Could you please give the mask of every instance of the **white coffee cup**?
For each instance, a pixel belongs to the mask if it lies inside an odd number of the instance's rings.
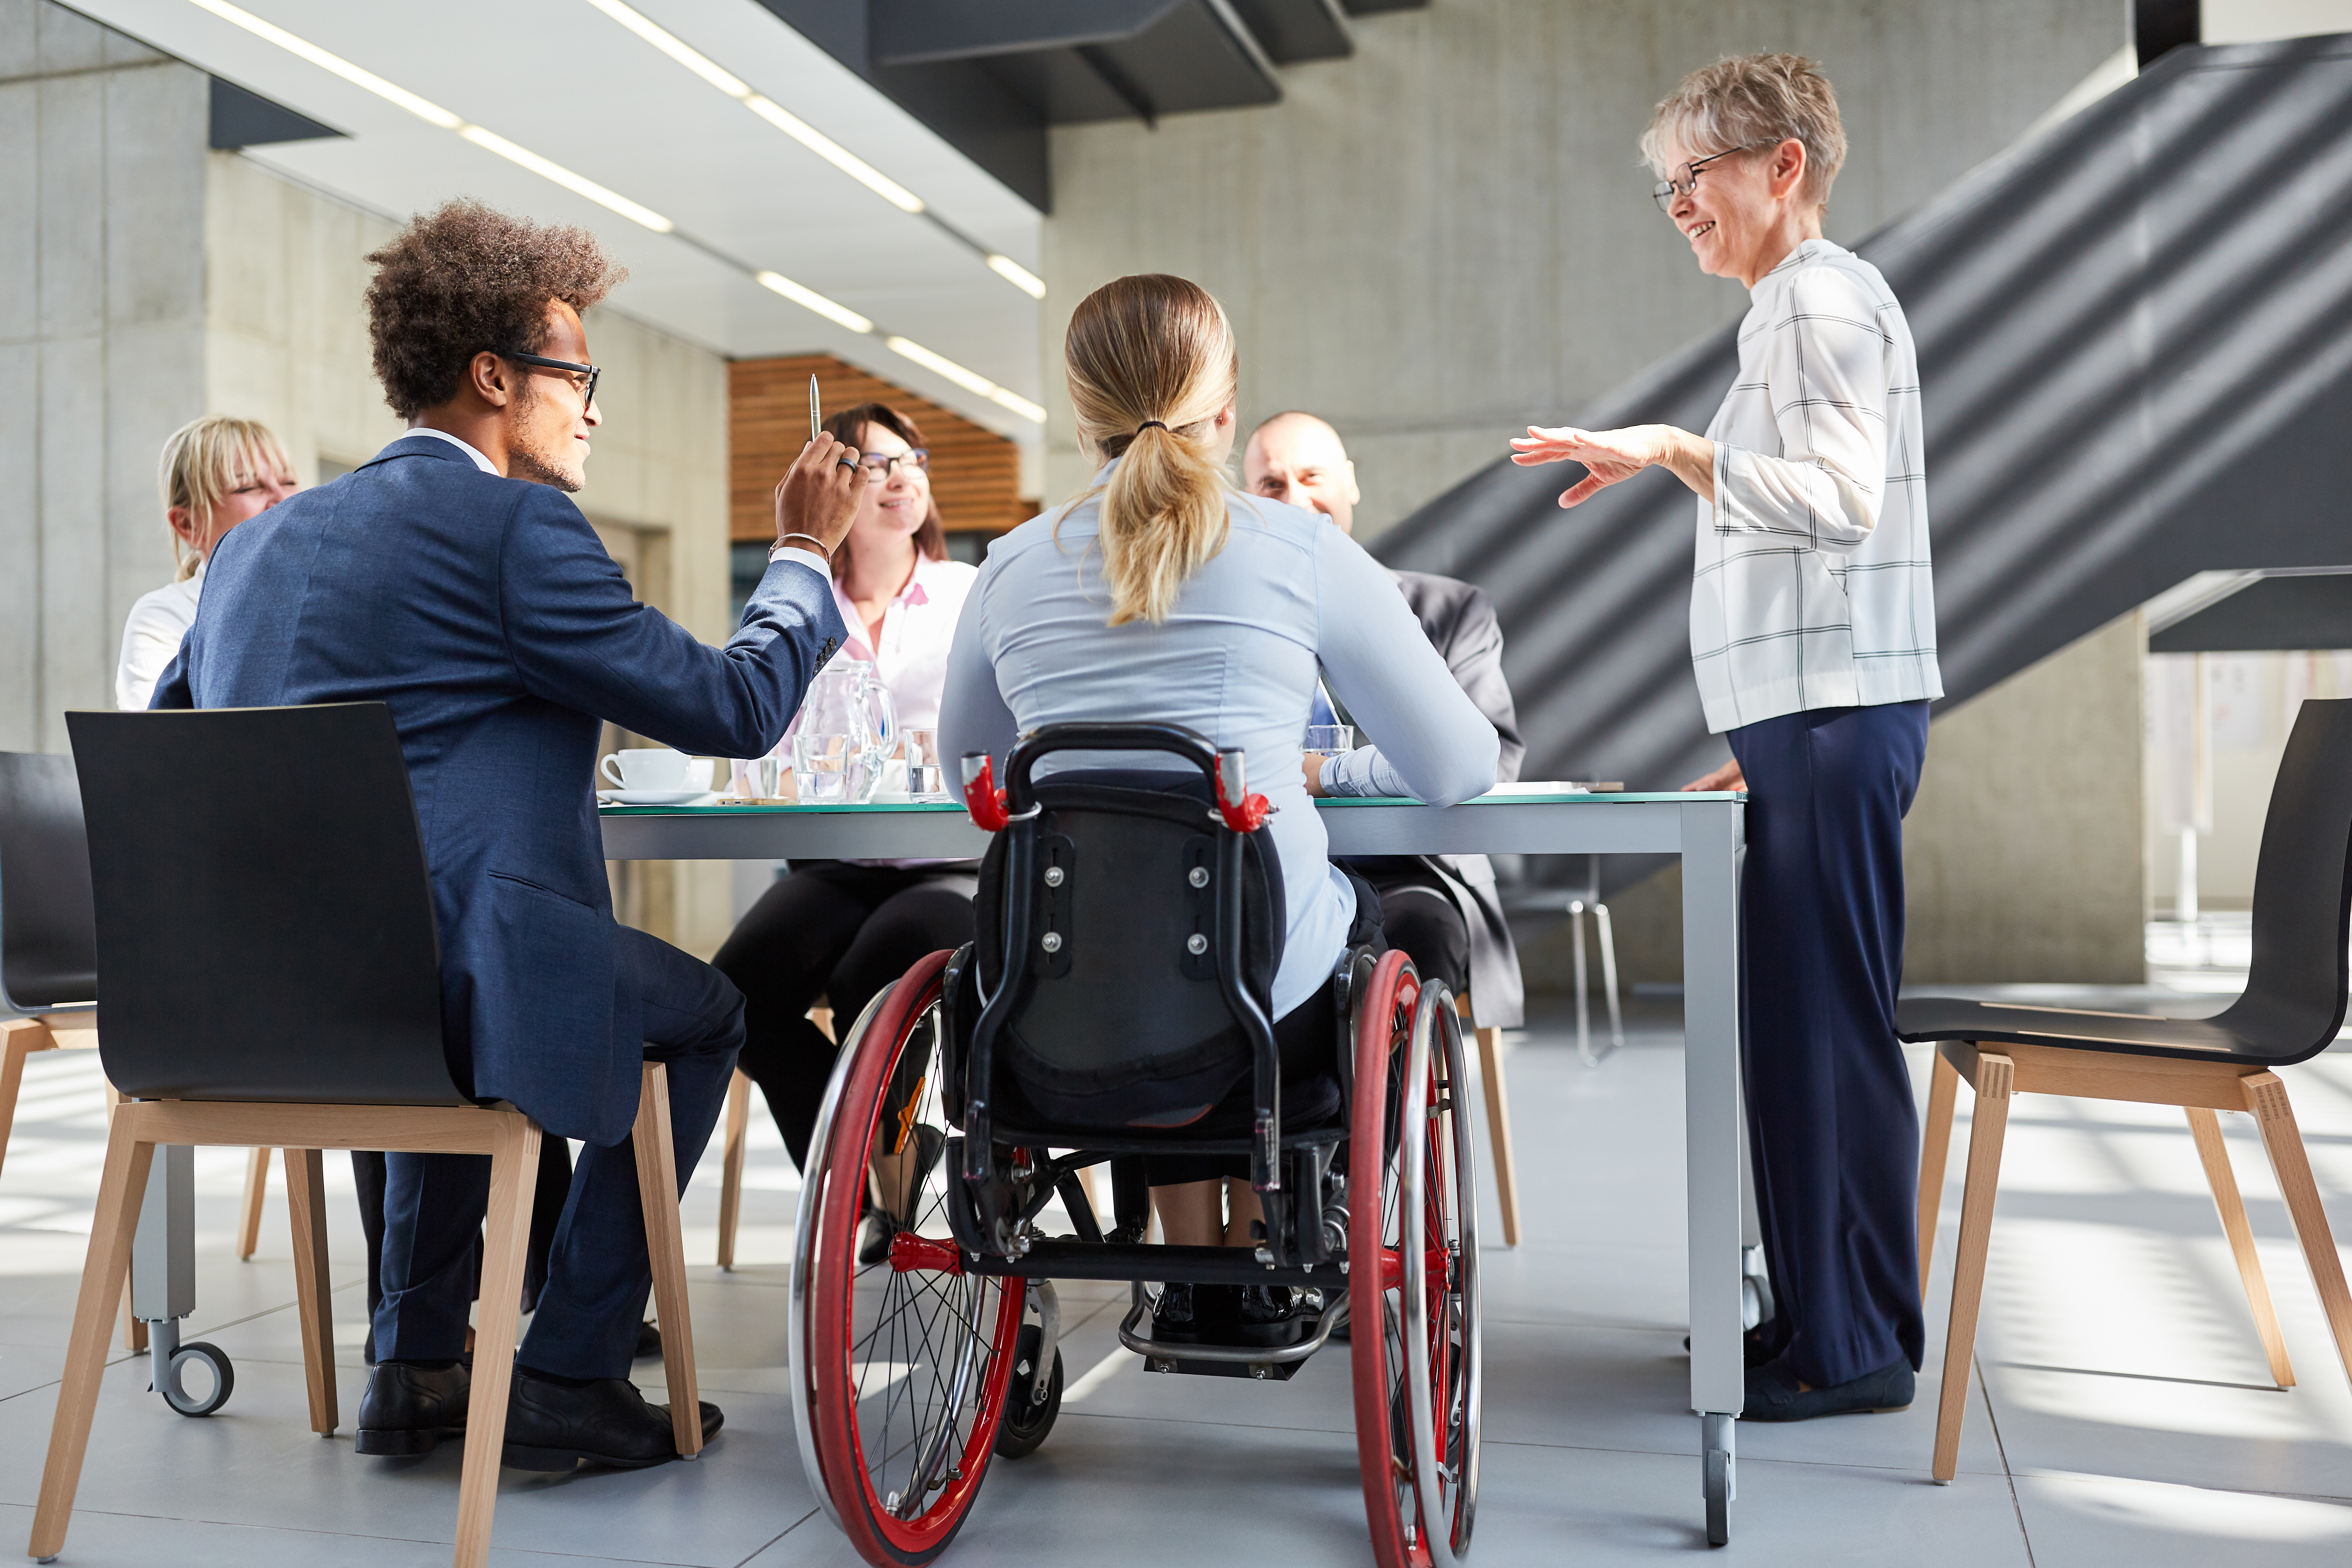
[[[599,763],[601,774],[623,790],[633,792],[675,792],[709,789],[711,774],[706,761],[668,748],[634,748],[605,755]]]

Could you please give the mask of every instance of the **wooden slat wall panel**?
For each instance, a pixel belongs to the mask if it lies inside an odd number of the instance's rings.
[[[730,370],[730,536],[738,541],[772,538],[772,490],[807,439],[807,380],[814,374],[826,414],[866,402],[885,402],[920,426],[929,450],[933,490],[946,529],[1001,533],[1036,513],[1038,504],[1019,495],[1019,458],[1015,443],[879,377],[824,354],[733,361]]]

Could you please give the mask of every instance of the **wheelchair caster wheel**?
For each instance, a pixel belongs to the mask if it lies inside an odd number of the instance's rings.
[[[1013,1375],[1006,1396],[1004,1415],[993,1443],[993,1453],[1007,1459],[1019,1459],[1036,1450],[1049,1434],[1060,1409],[1064,1381],[1062,1357],[1056,1348],[1045,1399],[1040,1404],[1033,1400],[1035,1359],[1042,1343],[1041,1331],[1034,1325],[1023,1327],[1014,1358]]]
[[[208,1342],[195,1342],[181,1344],[170,1357],[164,1374],[157,1380],[159,1392],[170,1406],[182,1415],[194,1417],[212,1415],[225,1405],[234,1390],[234,1370],[228,1355]],[[201,1394],[190,1392],[184,1380],[191,1363],[202,1365],[209,1371],[211,1382],[209,1391]]]

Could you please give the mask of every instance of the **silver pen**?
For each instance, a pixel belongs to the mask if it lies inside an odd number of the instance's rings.
[[[810,438],[812,444],[818,439],[820,433],[820,405],[817,376],[812,373],[809,383],[809,395]]]

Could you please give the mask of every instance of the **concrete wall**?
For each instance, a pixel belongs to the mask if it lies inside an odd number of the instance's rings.
[[[2007,142],[2127,42],[2125,0],[1977,0],[1945,5],[1842,0],[1438,0],[1427,9],[1359,19],[1354,58],[1284,70],[1285,101],[1265,108],[1060,129],[1053,136],[1055,211],[1045,226],[1043,353],[1055,366],[1069,311],[1091,287],[1129,271],[1175,270],[1216,292],[1240,333],[1245,418],[1298,405],[1327,415],[1347,437],[1365,490],[1358,534],[1368,537],[1502,452],[1504,438],[1532,418],[1559,423],[1620,380],[1746,309],[1742,289],[1696,273],[1679,237],[1654,207],[1633,147],[1654,103],[1685,70],[1725,53],[1781,47],[1821,58],[1838,88],[1853,149],[1829,215],[1831,237],[1849,241],[1910,210]],[[1083,483],[1060,376],[1048,374],[1048,501]]]
[[[155,459],[166,435],[204,409],[204,164],[208,101],[205,77],[46,0],[0,0],[0,750],[66,751],[65,710],[110,707],[121,627],[133,600],[171,578],[172,558],[154,485]]]

